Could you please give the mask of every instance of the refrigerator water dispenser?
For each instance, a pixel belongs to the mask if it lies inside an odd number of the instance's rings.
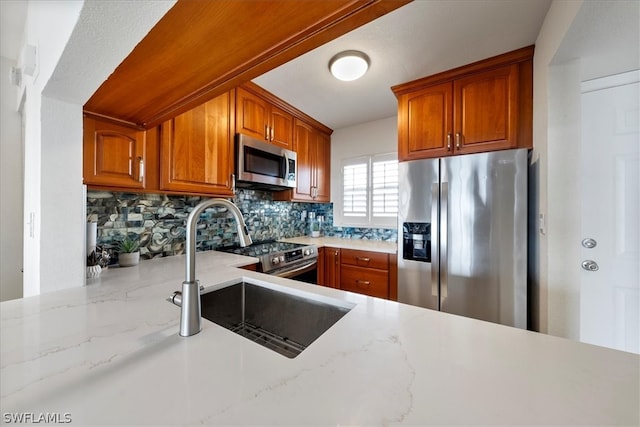
[[[425,262],[431,262],[431,235],[430,231],[431,227],[431,223],[415,222],[403,222],[403,259]]]

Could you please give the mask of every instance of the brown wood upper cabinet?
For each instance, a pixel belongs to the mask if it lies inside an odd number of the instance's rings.
[[[398,152],[400,161],[515,148],[532,148],[532,61],[534,48],[531,46],[391,88],[398,99]]]
[[[236,112],[236,116],[237,132],[242,133],[291,150],[293,137],[293,116],[287,112],[254,93],[244,86],[237,89]]]
[[[297,167],[296,188],[292,190],[285,190],[274,195],[274,200],[284,200],[314,202],[330,202],[330,136],[320,130],[301,120],[294,118],[294,134],[293,149],[297,154]]]
[[[232,176],[234,159],[234,91],[232,90],[170,120],[164,122],[161,126],[160,169],[160,190],[175,191],[209,195],[230,196],[234,193]]]
[[[146,185],[145,169],[147,160],[146,155],[146,130],[137,127],[121,124],[102,118],[94,117],[86,113],[83,119],[83,167],[84,183],[90,186],[111,186],[126,189],[145,189]]]
[[[275,195],[276,200],[329,202],[330,198],[330,129],[256,85],[248,83],[241,88],[236,88],[148,130],[86,112],[84,127],[84,176],[86,184],[114,191],[135,189],[152,192],[198,194],[210,196],[229,196],[234,194],[234,144],[236,130],[255,137],[274,136],[269,142],[298,152],[298,186],[295,191],[287,190]],[[271,117],[275,131],[257,135],[248,131],[261,127],[250,123],[257,123],[267,116]],[[236,125],[236,119],[245,123]],[[288,142],[284,136],[289,135]]]

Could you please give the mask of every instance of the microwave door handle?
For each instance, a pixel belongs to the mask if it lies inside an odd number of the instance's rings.
[[[289,160],[288,156],[286,152],[283,152],[284,156],[285,166],[285,171],[284,180],[286,181],[290,180],[288,179],[289,175]]]

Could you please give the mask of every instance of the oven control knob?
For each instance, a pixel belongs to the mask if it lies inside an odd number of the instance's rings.
[[[279,264],[279,260],[280,261],[278,257],[274,257],[272,260],[272,264],[276,265]]]
[[[304,254],[304,256],[308,256],[312,254],[313,253],[313,249],[305,249]]]

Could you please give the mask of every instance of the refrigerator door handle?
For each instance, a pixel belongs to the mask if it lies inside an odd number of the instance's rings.
[[[441,307],[443,301],[447,296],[448,265],[447,261],[448,249],[447,245],[448,235],[448,182],[441,182],[441,200],[440,223],[440,231],[439,235],[440,245],[440,258],[439,262],[440,270],[440,286],[441,292],[440,305]]]
[[[438,183],[433,183],[431,186],[431,261],[431,272],[432,296],[438,298],[438,270],[439,258],[438,249],[439,245],[438,220],[438,211],[439,187]]]

